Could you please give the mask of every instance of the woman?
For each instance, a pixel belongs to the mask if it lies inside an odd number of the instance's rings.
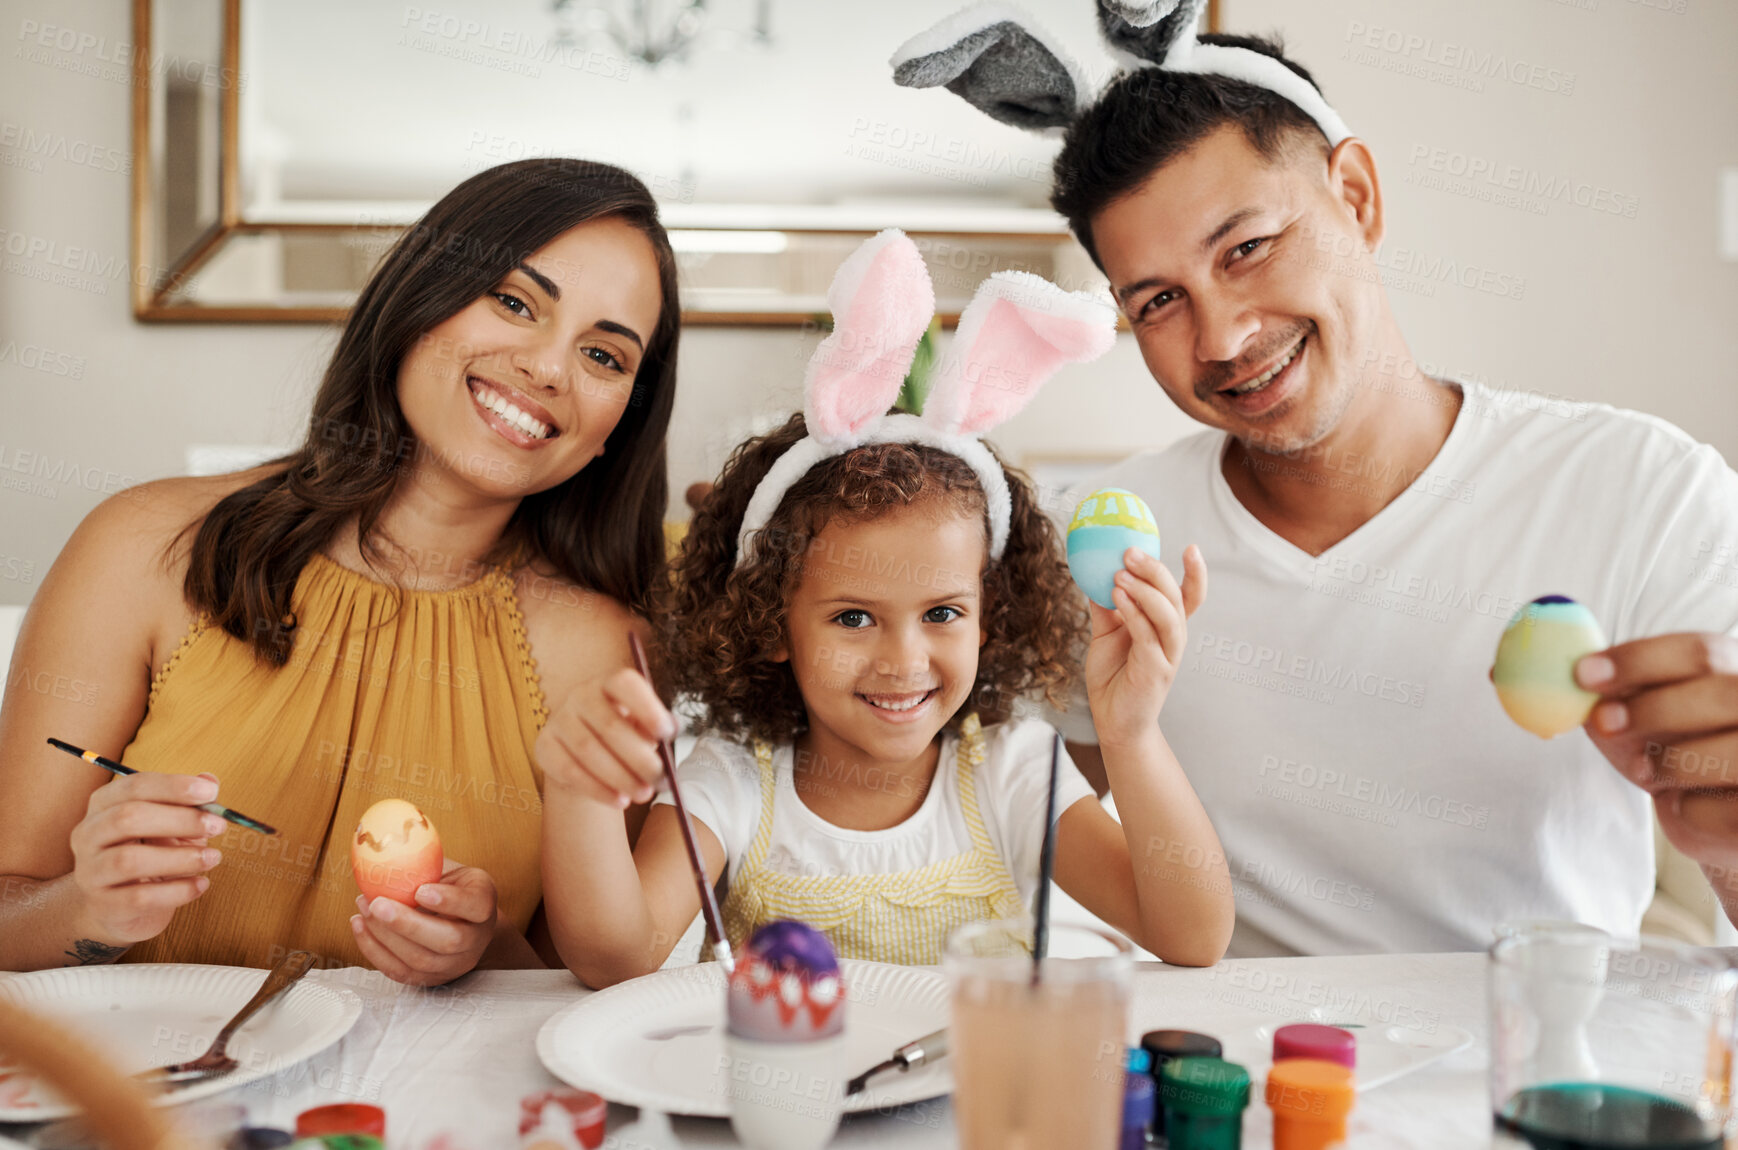
[[[666,432],[673,397],[679,317],[674,259],[650,194],[630,173],[592,162],[542,158],[489,169],[455,188],[397,243],[358,300],[316,397],[306,441],[292,455],[239,475],[151,482],[105,501],[78,528],[36,594],[13,656],[35,682],[80,681],[82,691],[9,691],[0,723],[0,966],[16,970],[126,959],[268,965],[290,948],[312,949],[327,964],[372,964],[400,982],[442,984],[477,966],[535,963],[525,934],[539,905],[540,774],[530,751],[553,701],[563,706],[578,684],[630,663],[625,637],[662,575]],[[415,906],[359,898],[350,871],[350,836],[368,805],[394,795],[419,805],[440,830],[447,861],[441,881],[420,887]],[[51,736],[121,759],[142,773],[116,779],[45,745]],[[271,837],[228,824],[195,808],[212,798],[278,828]]]

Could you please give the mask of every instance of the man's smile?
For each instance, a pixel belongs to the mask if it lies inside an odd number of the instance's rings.
[[[1219,404],[1229,407],[1240,416],[1252,418],[1272,410],[1296,393],[1301,385],[1302,364],[1309,346],[1310,332],[1306,332],[1301,338],[1254,371],[1245,373],[1235,382],[1211,391]]]
[[[1275,363],[1242,382],[1220,390],[1219,394],[1235,397],[1250,394],[1267,385],[1291,362],[1302,349],[1304,340],[1300,340]]]

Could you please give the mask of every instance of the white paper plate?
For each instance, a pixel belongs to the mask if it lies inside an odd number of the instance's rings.
[[[1337,1026],[1347,1029],[1356,1039],[1356,1087],[1361,1092],[1376,1088],[1418,1070],[1434,1061],[1465,1049],[1473,1044],[1474,1039],[1471,1033],[1457,1026],[1440,1024],[1430,1031],[1397,1026],[1348,1024],[1334,1019],[1328,1011],[1312,1010],[1306,1016],[1291,1020]],[[1272,1043],[1274,1032],[1286,1022],[1257,1027],[1246,1048],[1235,1051],[1227,1043],[1226,1058],[1244,1064],[1256,1080],[1264,1080],[1272,1065]]]
[[[661,971],[597,992],[559,1011],[539,1030],[537,1055],[552,1074],[566,1082],[616,1102],[681,1115],[727,1118],[730,1106],[720,1062],[724,1051],[724,978],[719,964],[707,963]],[[840,961],[846,988],[846,1076],[855,1076],[887,1058],[897,1048],[948,1025],[947,981],[934,970],[863,961]],[[846,1112],[888,1108],[950,1093],[954,1087],[949,1062],[945,1059],[907,1072],[892,1070],[871,1080],[864,1092],[847,1100]]]
[[[181,964],[122,964],[58,969],[0,976],[0,997],[54,1019],[104,1052],[120,1071],[129,1074],[198,1057],[224,1025],[260,987],[268,973],[265,969]],[[229,1074],[164,1094],[166,1105],[192,1101],[277,1073],[337,1042],[359,1018],[363,1002],[353,991],[304,978],[245,1024],[230,1041],[228,1051],[241,1065]],[[68,1116],[76,1111],[40,1081],[22,1075],[0,1082],[0,1122],[33,1122]],[[11,1069],[0,1061],[0,1076]]]

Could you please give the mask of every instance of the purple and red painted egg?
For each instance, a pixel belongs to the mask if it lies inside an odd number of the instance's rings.
[[[727,989],[728,1032],[740,1038],[768,1042],[805,1042],[830,1038],[842,1032],[844,1020],[844,986],[836,953],[824,934],[802,922],[781,919],[756,929],[740,956]]]

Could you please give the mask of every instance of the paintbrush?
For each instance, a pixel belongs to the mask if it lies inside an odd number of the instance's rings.
[[[907,1072],[914,1067],[931,1064],[948,1054],[948,1030],[944,1028],[897,1048],[890,1058],[878,1064],[849,1081],[846,1088],[846,1097],[852,1097],[862,1092],[871,1078],[894,1068]]]
[[[721,917],[715,894],[707,876],[703,859],[679,789],[672,740],[660,738],[658,742],[659,755],[669,787],[685,846],[700,894],[701,910],[706,926],[715,939],[713,954],[728,976],[734,972],[734,957],[722,926]],[[651,676],[644,648],[637,634],[630,631],[629,640],[637,671],[650,682]]]
[[[50,745],[117,775],[132,775],[139,772],[118,762],[51,737],[47,741]],[[214,814],[236,825],[265,834],[272,835],[277,833],[274,828],[215,802],[196,804],[198,809]]]
[[[1054,866],[1057,789],[1062,739],[1061,734],[1056,734],[1053,741],[1040,863],[1040,874],[1036,901],[1031,984],[1036,987],[1041,979],[1041,965],[1047,951],[1050,892]]]

